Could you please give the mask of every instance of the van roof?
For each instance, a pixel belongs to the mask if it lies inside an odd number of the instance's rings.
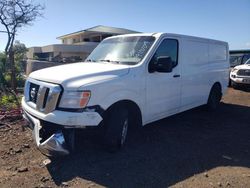
[[[162,36],[179,37],[183,38],[187,38],[195,40],[204,40],[212,42],[221,43],[226,43],[227,45],[227,42],[213,39],[199,37],[186,35],[181,34],[169,33],[162,33],[156,32],[158,33],[136,33],[130,34],[120,35],[109,37],[111,38],[115,38],[123,36],[156,36],[154,37],[158,38]]]

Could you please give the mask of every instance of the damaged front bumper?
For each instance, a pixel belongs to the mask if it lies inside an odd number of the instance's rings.
[[[41,133],[43,130],[43,128],[40,120],[36,118],[24,111],[23,112],[23,117],[28,121],[29,125],[32,130],[34,139],[37,146],[41,152],[47,156],[67,155],[68,153],[69,155],[69,150],[67,146],[63,132],[60,129],[55,131],[51,134],[51,136],[43,138],[41,135]]]

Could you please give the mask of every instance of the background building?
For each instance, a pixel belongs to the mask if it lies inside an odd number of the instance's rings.
[[[129,30],[127,29],[119,28],[103,26],[99,25],[94,27],[79,31],[61,36],[56,39],[60,39],[62,44],[54,44],[46,46],[40,47],[30,47],[27,53],[27,58],[30,60],[38,60],[58,62],[74,62],[76,61],[85,60],[86,58],[99,43],[104,39],[108,37],[117,35],[133,33],[139,33],[136,31]]]

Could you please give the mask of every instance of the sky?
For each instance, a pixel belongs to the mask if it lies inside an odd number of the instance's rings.
[[[28,47],[37,46],[42,46],[52,44],[56,44],[61,42],[56,37],[99,25],[118,27],[144,32],[158,32],[175,33],[203,37],[227,41],[231,50],[234,49],[250,49],[250,0],[153,0],[107,0],[103,1],[99,0],[35,0],[45,6],[43,17],[36,20],[32,26],[28,26],[19,30],[16,39],[23,43]],[[7,37],[5,33],[0,33],[0,51],[3,51],[5,46]],[[0,31],[5,29],[0,24]]]

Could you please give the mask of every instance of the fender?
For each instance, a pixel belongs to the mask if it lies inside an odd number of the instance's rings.
[[[120,101],[127,100],[133,101],[133,102],[137,104],[141,111],[142,117],[142,123],[144,123],[144,119],[145,103],[143,102],[145,97],[140,95],[135,92],[128,90],[120,90],[113,93],[110,93],[110,95],[105,95],[109,97],[104,97],[103,99],[103,103],[101,104],[102,108],[106,110],[111,106],[116,103]]]

